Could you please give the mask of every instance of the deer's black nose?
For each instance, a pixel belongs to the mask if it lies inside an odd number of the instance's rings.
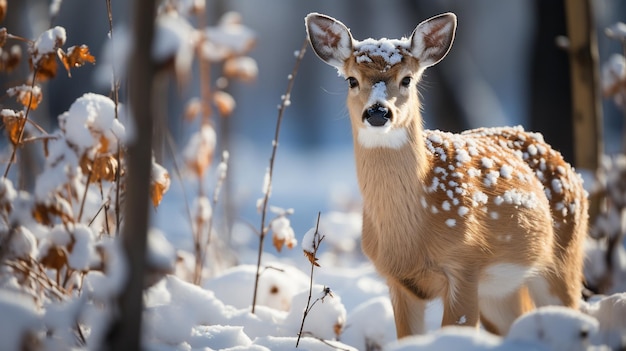
[[[383,126],[391,117],[389,109],[379,104],[375,104],[370,107],[365,111],[363,115],[363,119],[367,121],[370,125],[376,127]]]

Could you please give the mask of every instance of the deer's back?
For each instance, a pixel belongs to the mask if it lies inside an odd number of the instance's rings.
[[[498,219],[497,207],[501,205],[516,208],[532,209],[541,207],[542,202],[548,201],[553,224],[555,228],[583,220],[586,212],[586,194],[582,186],[582,179],[564,159],[559,152],[551,148],[543,139],[542,134],[523,131],[522,127],[508,127],[504,128],[484,128],[469,130],[460,134],[455,134],[438,131],[425,130],[426,148],[433,167],[425,183],[427,192],[440,194],[443,211],[452,210],[462,214],[475,207],[482,207],[493,219]],[[447,223],[453,224],[453,219]]]

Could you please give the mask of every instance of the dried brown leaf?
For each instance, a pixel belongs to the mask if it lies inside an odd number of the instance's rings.
[[[152,202],[154,207],[158,207],[158,206],[162,200],[163,196],[167,190],[167,189],[164,184],[156,182],[153,182],[151,186],[151,196]]]
[[[59,57],[70,77],[72,76],[70,72],[71,68],[75,68],[83,66],[87,62],[94,64],[95,62],[95,57],[89,53],[89,49],[87,45],[82,45],[78,46],[73,46],[69,48],[67,54],[59,50]]]
[[[110,156],[99,157],[95,159],[92,168],[92,176],[94,181],[98,182],[103,180],[113,182],[115,178],[118,168],[118,163],[115,157],[108,155]]]
[[[225,62],[223,68],[223,72],[225,77],[238,79],[245,82],[249,82],[253,81],[257,78],[258,74],[258,67],[256,62],[253,58],[246,56],[230,57]]]
[[[222,91],[216,91],[213,96],[214,102],[221,116],[225,117],[229,117],[232,113],[236,105],[234,98],[226,92]]]
[[[52,53],[48,54],[42,55],[37,64],[36,73],[36,81],[43,82],[55,77],[57,70],[58,66],[56,58]]]
[[[150,188],[151,193],[151,197],[154,207],[157,207],[160,203],[164,195],[168,191],[170,184],[170,178],[169,174],[165,168],[157,163],[152,159],[151,179]]]
[[[5,72],[10,72],[14,70],[20,63],[22,58],[22,51],[20,45],[14,45],[8,50],[2,50],[0,57],[0,71]]]
[[[41,260],[41,264],[45,267],[52,269],[59,270],[68,265],[68,258],[66,253],[64,249],[58,246],[54,246],[49,248],[46,254]]]
[[[2,120],[8,135],[9,139],[13,145],[17,145],[19,141],[19,136],[22,125],[23,112],[19,111],[18,116],[14,116],[4,115],[2,116]]]
[[[273,244],[277,251],[280,253],[285,243],[285,239],[284,238],[280,238],[275,235],[273,235]]]
[[[19,86],[7,89],[7,94],[10,96],[15,96],[18,102],[24,106],[33,110],[37,108],[42,99],[41,88],[37,86],[32,87],[28,85]]]
[[[312,265],[319,267],[321,266],[317,263],[318,260],[313,253],[309,252],[310,251],[303,250],[305,256],[309,261]]]
[[[184,116],[186,121],[192,121],[196,119],[199,115],[201,115],[203,108],[203,102],[198,98],[191,98],[187,103],[185,108],[185,112]]]

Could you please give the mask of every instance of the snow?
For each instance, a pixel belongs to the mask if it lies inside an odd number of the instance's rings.
[[[620,41],[626,41],[626,24],[622,22],[618,22],[605,29],[605,33],[610,37],[616,39]]]
[[[56,26],[43,32],[34,43],[32,47],[32,51],[34,55],[33,61],[35,65],[46,55],[50,54],[54,54],[56,49],[64,45],[66,40],[66,31],[64,27]]]
[[[32,297],[2,289],[0,292],[0,316],[4,316],[0,320],[0,332],[2,336],[2,348],[8,350],[16,350],[23,349],[23,345],[28,345],[29,336],[41,329],[41,313],[37,310],[32,302]],[[36,343],[35,338],[30,341]]]
[[[357,41],[354,45],[354,55],[356,58],[358,63],[368,62],[372,62],[372,57],[379,57],[383,58],[387,65],[392,66],[402,61],[402,58],[406,53],[410,43],[405,39],[401,40],[384,38],[377,40],[370,38],[361,41]]]

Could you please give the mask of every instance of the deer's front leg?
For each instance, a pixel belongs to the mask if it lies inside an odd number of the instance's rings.
[[[393,308],[397,334],[397,338],[418,334],[424,334],[426,330],[425,327],[425,315],[426,301],[416,296],[410,292],[399,282],[389,279],[388,284],[389,286],[390,296]]]
[[[480,315],[478,303],[478,281],[470,278],[472,274],[459,277],[453,277],[449,276],[448,286],[442,297],[443,303],[443,311],[442,326],[455,325],[478,327]]]

